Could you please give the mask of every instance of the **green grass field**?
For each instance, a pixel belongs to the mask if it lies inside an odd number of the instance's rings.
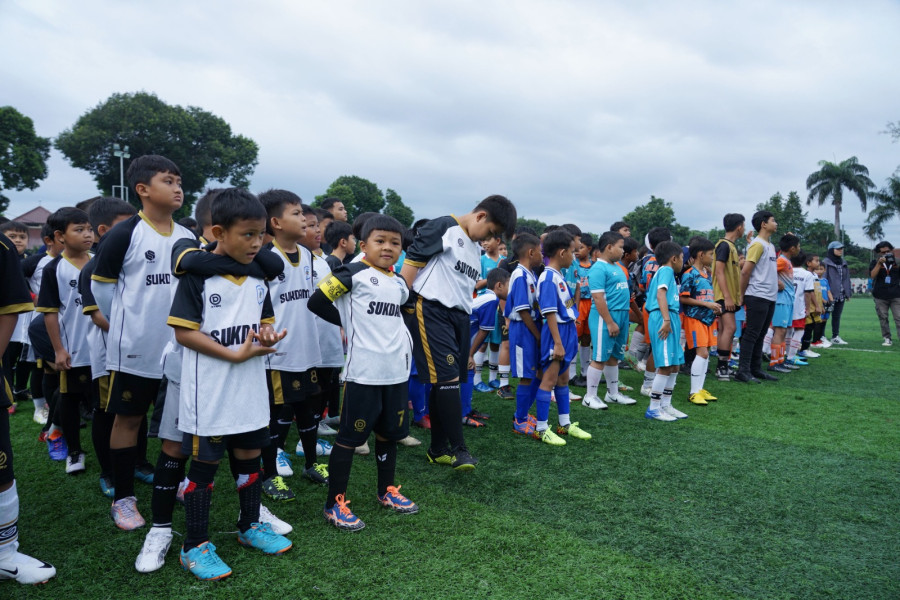
[[[220,469],[211,522],[212,541],[235,574],[222,582],[200,583],[181,569],[174,547],[163,570],[150,575],[137,574],[132,566],[145,532],[118,532],[109,519],[109,502],[99,493],[97,464],[90,451],[86,476],[65,476],[63,464],[49,461],[27,406],[11,418],[21,505],[21,550],[55,564],[59,577],[36,589],[0,581],[0,598],[508,598],[851,599],[900,598],[900,456],[897,381],[900,347],[883,348],[871,299],[856,299],[846,307],[841,334],[851,345],[827,350],[806,369],[784,376],[779,383],[753,386],[710,380],[707,386],[721,400],[703,408],[687,404],[688,381],[679,376],[675,403],[691,417],[675,424],[644,420],[645,397],[632,407],[614,406],[600,413],[573,404],[573,418],[595,437],[556,448],[512,435],[510,425],[514,402],[476,393],[475,406],[494,415],[486,428],[466,431],[469,447],[482,463],[467,475],[425,463],[423,447],[400,449],[397,472],[404,492],[422,507],[418,516],[396,516],[375,504],[375,455],[355,458],[348,494],[352,508],[368,525],[359,533],[340,532],[324,523],[321,512],[326,490],[291,477],[298,501],[268,507],[295,526],[293,550],[281,557],[266,557],[238,547],[234,534],[238,501],[227,468]],[[137,483],[139,505],[149,518],[151,487]],[[640,374],[626,370],[621,380],[638,388]],[[183,512],[176,509],[175,528],[183,532]],[[155,458],[159,445],[152,441],[150,455]]]

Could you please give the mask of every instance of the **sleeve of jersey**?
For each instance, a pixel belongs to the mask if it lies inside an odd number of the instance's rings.
[[[757,264],[761,258],[764,252],[764,248],[760,242],[754,242],[748,247],[746,254],[746,260],[755,264]]]
[[[267,289],[262,307],[260,323],[265,324],[275,324],[275,314],[271,299],[270,293]]]
[[[507,307],[510,307],[507,315],[521,311],[530,309],[530,305],[528,301],[527,290],[527,279],[524,277],[517,277],[514,281],[511,287],[507,301]]]
[[[696,277],[694,274],[693,270],[686,272],[682,277],[682,282],[680,290],[680,296],[688,296],[692,297],[694,296],[693,292],[696,284]]]
[[[78,290],[81,295],[83,304],[82,311],[85,315],[100,310],[93,295],[91,287],[91,276],[93,272],[93,258],[82,270],[79,276],[78,286]]]
[[[730,256],[730,245],[724,241],[720,241],[715,248],[715,257],[718,262],[728,263]]]
[[[420,227],[412,244],[407,250],[405,264],[418,268],[424,267],[432,257],[443,252],[443,235],[455,221],[452,217],[434,219]]]
[[[93,280],[106,283],[116,283],[120,274],[130,243],[134,228],[129,220],[114,227],[106,234],[95,258],[97,263],[92,276]]]
[[[598,293],[605,293],[606,289],[606,272],[598,266],[597,268],[591,268],[588,273],[588,281],[591,294]]]
[[[0,234],[0,280],[2,284],[0,288],[0,315],[21,313],[31,311],[34,307],[28,287],[12,243],[4,235]]]
[[[332,274],[319,283],[318,289],[322,291],[329,301],[333,302],[338,298],[349,292],[352,287],[352,281],[353,271],[351,271],[351,265],[358,266],[365,266],[364,263],[350,263],[352,264],[342,266],[332,272]]]
[[[479,321],[479,329],[487,331],[493,331],[495,324],[497,310],[499,303],[498,301],[492,301],[486,303],[479,308],[479,313],[478,317]]]
[[[815,289],[815,279],[811,274],[806,277],[805,282],[805,288],[804,288],[806,292],[813,292]]]
[[[36,306],[36,311],[43,313],[58,313],[61,305],[56,269],[59,262],[59,257],[46,265],[43,270],[42,284]]]
[[[167,324],[173,327],[181,327],[193,330],[199,330],[202,322],[203,310],[203,291],[205,279],[198,276],[188,274],[179,279]]]
[[[783,255],[778,257],[776,265],[777,267],[777,271],[779,274],[783,273],[789,269],[790,263]]]
[[[538,287],[538,304],[542,315],[558,312],[557,302],[558,294],[553,278],[549,276],[542,279]]]

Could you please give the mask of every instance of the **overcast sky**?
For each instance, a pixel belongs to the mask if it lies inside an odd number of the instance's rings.
[[[721,2],[488,1],[150,2],[0,0],[0,105],[11,105],[32,118],[40,135],[53,137],[114,92],[151,91],[169,104],[196,105],[218,115],[261,146],[251,189],[288,188],[310,201],[340,175],[355,174],[396,190],[419,218],[464,212],[488,194],[501,193],[513,200],[522,216],[600,231],[654,194],[672,202],[678,222],[701,230],[720,225],[724,212],[750,213],[775,192],[799,191],[805,200],[805,180],[822,159],[837,161],[856,155],[880,187],[900,163],[900,146],[882,133],[888,121],[899,121],[900,3],[895,1]],[[36,191],[4,192],[13,200],[6,216],[16,216],[40,203],[50,210],[96,195],[94,181],[53,150],[49,176]],[[846,198],[842,221],[858,242],[865,217],[857,199]],[[832,207],[810,207],[810,216],[833,220]],[[900,219],[888,226],[887,236],[900,246]]]

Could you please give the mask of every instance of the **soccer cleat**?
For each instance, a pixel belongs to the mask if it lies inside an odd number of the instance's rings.
[[[253,523],[247,531],[238,533],[237,540],[241,545],[257,549],[268,555],[278,555],[290,550],[293,544],[289,539],[275,532],[270,524],[258,522],[259,523]]]
[[[582,387],[586,387],[587,383],[586,377],[583,375],[578,375],[570,380],[569,383],[570,386]]]
[[[561,436],[564,435],[569,435],[574,438],[578,439],[587,440],[591,439],[592,435],[580,428],[578,421],[565,426],[559,425],[556,429],[556,433]]]
[[[154,480],[154,474],[155,474],[153,466],[148,462],[145,462],[134,469],[134,478],[146,484],[152,485]]]
[[[882,345],[883,346],[888,347],[892,346],[892,339],[889,337],[885,337],[883,342]]]
[[[470,454],[465,447],[459,447],[454,451],[450,465],[454,470],[461,471],[468,471],[474,469],[478,462],[476,458]]]
[[[433,464],[450,465],[453,460],[449,447],[435,452],[430,447],[426,451],[426,457],[429,463]]]
[[[101,491],[106,498],[114,499],[115,495],[115,491],[114,484],[110,476],[101,476],[99,479],[99,483]]]
[[[553,446],[561,446],[566,445],[565,440],[560,437],[549,428],[542,431],[535,430],[532,436],[536,439]]]
[[[715,373],[716,377],[719,381],[730,381],[732,376],[728,367],[724,366],[717,368]]]
[[[180,561],[183,568],[193,574],[200,580],[205,581],[220,580],[232,574],[231,570],[215,552],[216,548],[212,543],[207,541],[193,548],[186,552],[182,549],[180,556]]]
[[[607,408],[607,404],[596,396],[586,395],[582,400],[582,405],[588,408],[599,410]]]
[[[652,388],[653,387],[649,386],[642,385],[640,389],[640,394],[645,396],[650,397],[652,392]]]
[[[151,527],[146,536],[141,550],[135,562],[135,567],[138,572],[143,573],[149,573],[158,570],[164,566],[165,557],[170,547],[173,538],[173,534],[170,527]]]
[[[330,442],[318,438],[316,448],[316,456],[330,456],[333,446]],[[299,456],[305,456],[302,444],[299,440],[294,452]]]
[[[262,484],[262,491],[268,496],[274,500],[279,501],[292,501],[295,499],[295,495],[286,484],[281,476],[277,475],[266,480]]]
[[[638,362],[634,355],[629,351],[624,351],[624,361],[630,369],[637,370]]]
[[[482,381],[479,381],[474,387],[474,391],[482,393],[488,393],[494,390],[490,386]]]
[[[683,419],[688,418],[688,415],[670,405],[668,406],[663,406],[661,409],[669,415],[677,419]]]
[[[716,401],[719,399],[718,398],[712,395],[709,391],[705,389],[701,389],[699,393],[703,395],[704,399],[708,401]]]
[[[491,389],[499,389],[501,386],[499,379],[489,380],[488,384]]]
[[[46,406],[39,408],[35,408],[33,415],[33,421],[43,426],[47,423],[48,413],[48,409]]]
[[[57,430],[46,437],[46,441],[50,458],[55,461],[59,461],[66,460],[68,453],[68,448],[61,430]]]
[[[768,366],[768,371],[782,373],[789,373],[793,370],[781,364],[776,364]]]
[[[421,420],[413,421],[413,425],[419,427],[423,429],[431,429],[431,423],[429,415],[424,415]]]
[[[364,456],[369,455],[371,451],[367,440],[362,446],[358,446],[354,449],[354,453],[358,455]]]
[[[275,516],[268,508],[261,504],[260,507],[259,522],[268,524],[275,533],[283,536],[292,532],[293,528],[291,525]]]
[[[16,413],[17,407],[17,403],[13,402],[8,408],[7,410],[9,415],[12,415]]]
[[[515,399],[515,394],[512,390],[511,386],[507,385],[508,386],[503,386],[498,389],[496,393],[499,398],[506,400]]]
[[[635,370],[639,372],[645,372],[646,370],[646,360],[641,359],[637,362],[635,366]]]
[[[365,523],[352,513],[348,506],[350,502],[345,500],[344,494],[338,494],[335,498],[335,504],[330,508],[324,508],[324,516],[325,520],[340,529],[351,531],[358,531],[365,527]]]
[[[790,364],[796,366],[808,366],[809,363],[801,357],[797,356],[790,359],[785,359],[785,364]]]
[[[774,382],[779,381],[779,378],[768,373],[764,371],[760,371],[756,372],[751,372],[752,376],[761,381],[770,381]]]
[[[812,348],[825,348],[825,346],[822,340],[821,339],[819,340],[811,343],[810,346]]]
[[[839,336],[835,336],[831,339],[831,343],[837,345],[846,345],[849,344],[845,341]]]
[[[388,486],[386,493],[382,496],[377,496],[378,501],[383,507],[388,508],[400,514],[416,514],[419,510],[418,506],[399,492],[400,486]]]
[[[752,375],[748,373],[738,371],[734,377],[734,381],[746,383],[757,384],[761,383],[761,381]]]
[[[483,427],[485,424],[475,419],[465,415],[462,419],[463,426],[464,425],[476,428]]]
[[[571,391],[571,388],[569,394],[570,401],[575,402],[582,400],[583,397],[580,395]]]
[[[335,435],[339,432],[323,421],[319,421],[317,432],[319,436],[328,436]]]
[[[113,502],[111,508],[111,516],[116,526],[127,531],[133,530],[145,526],[145,521],[139,512],[136,505],[136,499],[133,495]]]
[[[0,553],[0,580],[10,579],[15,580],[22,584],[33,585],[45,583],[56,575],[56,569],[50,564],[17,551],[17,543],[12,543],[11,549]]]
[[[522,422],[518,421],[514,416],[513,421],[513,432],[518,434],[531,436],[534,432],[535,427],[533,423],[527,418]]]
[[[693,404],[701,406],[705,406],[708,405],[707,398],[703,395],[701,389],[701,392],[697,392],[689,395],[688,400]]]
[[[84,452],[73,452],[66,457],[66,465],[65,470],[67,474],[77,474],[85,472],[85,460],[86,456]]]
[[[822,347],[827,348],[829,348],[834,344],[824,336],[822,336],[819,341],[822,345]]]
[[[483,413],[474,409],[469,412],[468,416],[475,419],[480,420],[486,420],[491,418],[491,415],[487,413]]]
[[[806,350],[802,350],[797,353],[797,356],[804,360],[810,358],[817,358],[821,356],[820,354],[808,349]]]
[[[285,452],[282,448],[278,448],[276,456],[276,466],[277,474],[282,477],[289,477],[294,474],[289,454]]]
[[[627,392],[632,391],[635,389],[633,387],[626,384],[620,382],[618,388],[619,392]]]
[[[406,437],[398,441],[399,444],[408,447],[415,447],[420,445],[423,443],[418,439],[408,434]]]
[[[648,419],[652,419],[661,421],[668,422],[676,421],[678,419],[667,412],[662,410],[662,408],[654,409],[648,408],[644,416]]]
[[[303,473],[303,477],[315,483],[322,485],[327,485],[329,482],[329,474],[327,465],[318,463],[316,463],[307,469],[304,469]]]
[[[322,418],[322,421],[330,426],[334,426],[339,424],[340,420],[339,414],[334,416],[326,416]]]
[[[633,405],[638,402],[634,399],[629,397],[619,392],[614,398],[607,392],[603,401],[608,404],[613,403],[623,405]]]
[[[38,441],[41,443],[46,443],[47,437],[47,431],[42,430],[39,434]]]

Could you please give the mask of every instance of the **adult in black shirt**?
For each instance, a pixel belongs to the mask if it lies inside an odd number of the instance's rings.
[[[870,265],[870,276],[873,283],[872,291],[876,310],[880,323],[884,346],[892,346],[890,324],[888,318],[888,312],[892,314],[895,325],[900,337],[900,271],[892,244],[883,240],[876,245],[874,251],[876,258]]]

